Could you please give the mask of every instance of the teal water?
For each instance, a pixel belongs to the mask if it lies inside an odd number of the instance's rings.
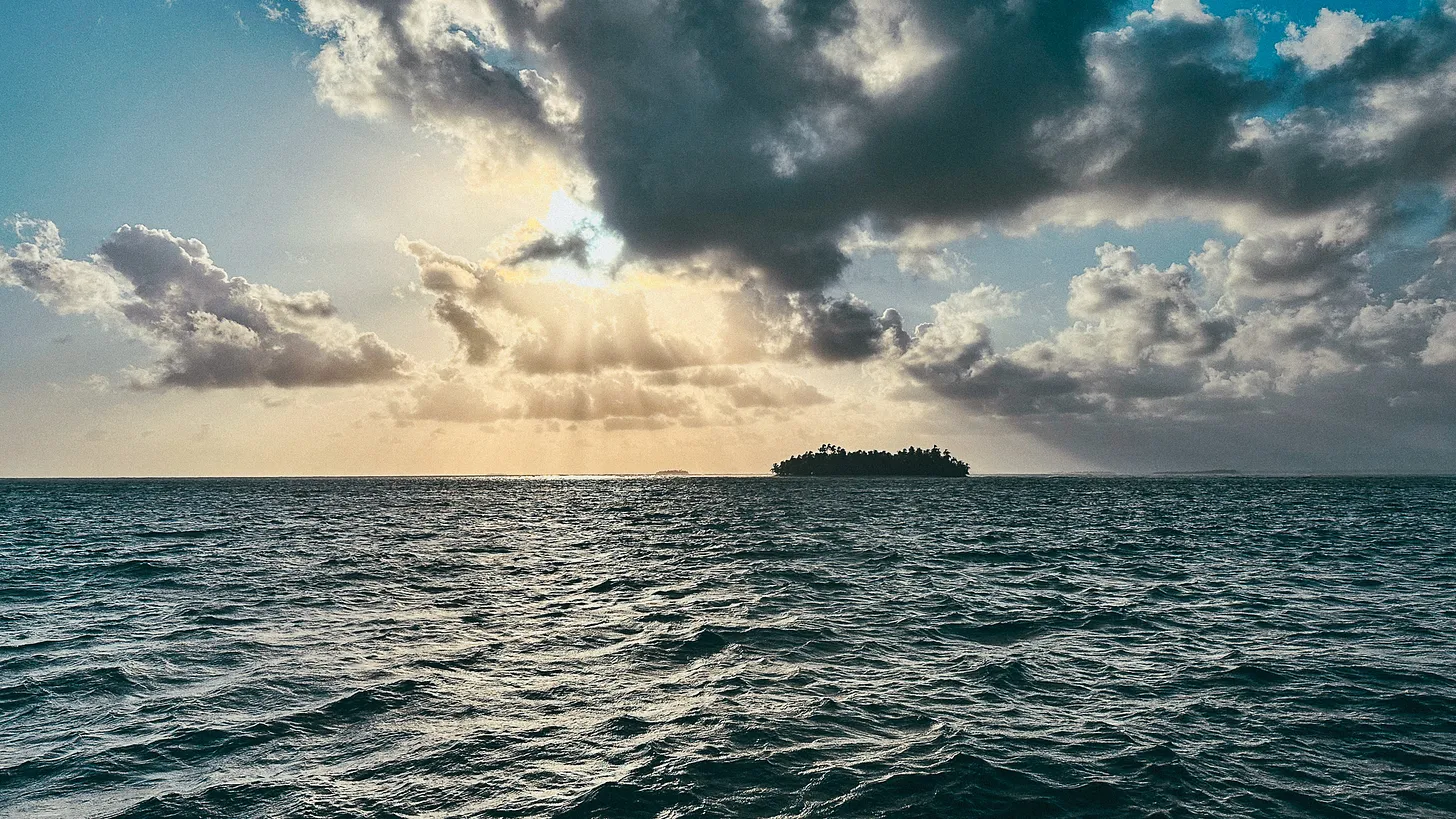
[[[861,817],[1060,816],[1193,817],[1422,817],[1456,813],[1456,479],[1265,479],[975,478],[964,480],[667,479],[663,480],[432,479],[0,482],[0,817]]]

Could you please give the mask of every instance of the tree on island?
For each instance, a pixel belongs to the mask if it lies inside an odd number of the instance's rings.
[[[852,451],[830,444],[823,444],[816,450],[791,457],[772,466],[772,473],[781,476],[906,476],[965,477],[969,471],[969,465],[936,446],[928,449],[908,447],[894,453],[878,450],[860,450]]]

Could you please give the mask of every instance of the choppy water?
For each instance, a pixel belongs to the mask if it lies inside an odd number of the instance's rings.
[[[1456,812],[1456,479],[1080,479],[932,480],[400,480],[0,482],[0,816],[249,817],[487,816],[491,817],[1434,816]]]

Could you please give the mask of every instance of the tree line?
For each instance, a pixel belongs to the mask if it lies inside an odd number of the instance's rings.
[[[936,446],[929,449],[908,447],[894,453],[881,450],[850,450],[830,444],[823,444],[818,449],[794,456],[774,464],[771,469],[776,476],[910,476],[965,477],[969,471],[969,465]]]

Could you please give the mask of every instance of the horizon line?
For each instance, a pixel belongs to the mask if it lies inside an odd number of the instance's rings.
[[[761,478],[814,480],[856,478],[885,479],[921,478],[926,476],[873,475],[869,476],[781,476],[766,472],[693,472],[666,474],[657,472],[507,473],[462,473],[236,474],[42,475],[0,475],[0,482],[40,481],[258,480],[485,479],[590,479],[635,478],[681,479],[686,478]],[[1071,477],[1094,478],[1241,478],[1402,477],[1456,477],[1456,471],[1298,471],[1183,470],[1128,471],[1094,470],[1071,470],[1040,472],[971,472],[965,478],[1050,478]]]

